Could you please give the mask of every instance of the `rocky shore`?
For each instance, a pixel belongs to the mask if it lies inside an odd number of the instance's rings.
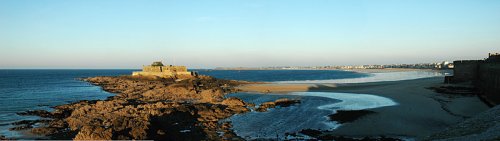
[[[230,130],[232,124],[227,121],[221,123],[221,120],[236,114],[248,112],[247,104],[238,98],[224,98],[225,94],[237,91],[234,87],[244,82],[217,79],[206,76],[200,76],[182,80],[121,76],[119,77],[95,77],[82,79],[88,82],[101,87],[106,91],[117,94],[105,100],[83,101],[53,107],[54,111],[50,112],[44,111],[29,111],[17,114],[24,115],[34,115],[42,117],[42,120],[18,122],[19,130],[29,130],[33,133],[46,136],[42,139],[104,140],[117,139],[123,140],[136,139],[171,140],[243,140]]]
[[[235,97],[225,98],[226,94],[241,91],[241,84],[257,85],[255,83],[229,80],[221,80],[206,76],[200,76],[181,80],[141,77],[122,76],[118,77],[96,77],[81,79],[116,95],[104,100],[86,100],[54,107],[52,111],[35,110],[18,113],[19,115],[38,116],[42,118],[35,120],[15,121],[13,130],[29,131],[35,134],[42,135],[40,139],[108,140],[115,139],[119,140],[142,139],[167,140],[245,140],[232,131],[232,124],[230,120],[224,120],[236,114],[242,114],[250,111],[265,112],[270,108],[293,106],[299,104],[308,104],[299,99],[279,99],[262,103],[258,106],[252,103],[247,103]],[[301,129],[289,134],[284,138],[295,139],[348,140],[400,140],[406,138],[430,140],[439,139],[452,139],[461,136],[468,139],[475,138],[476,133],[481,133],[481,137],[485,139],[498,139],[498,133],[494,132],[497,128],[498,107],[486,115],[473,116],[488,108],[481,101],[467,95],[461,95],[451,98],[427,89],[438,85],[440,80],[435,78],[406,81],[353,84],[340,87],[327,87],[338,92],[360,93],[371,93],[394,99],[403,104],[391,107],[366,110],[342,111],[328,116],[332,121],[349,124],[333,130]],[[476,117],[456,126],[452,126],[467,117]],[[451,126],[448,130],[436,133],[441,129]],[[415,121],[424,121],[424,122],[416,124]],[[491,117],[485,119],[479,117]],[[376,128],[365,128],[368,126]]]

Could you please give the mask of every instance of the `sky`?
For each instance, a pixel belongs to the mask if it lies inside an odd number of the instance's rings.
[[[193,68],[281,66],[313,66],[379,64],[424,63],[470,59],[483,59],[491,52],[500,52],[500,0],[495,0],[0,0],[0,69],[40,68],[44,69],[113,68],[139,68],[154,61],[162,61],[166,64],[183,65]]]

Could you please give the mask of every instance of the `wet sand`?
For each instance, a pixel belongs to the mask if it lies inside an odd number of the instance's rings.
[[[284,94],[295,91],[326,92],[337,92],[350,93],[371,94],[392,99],[400,105],[370,109],[378,114],[370,114],[359,119],[354,122],[345,124],[334,130],[328,133],[336,135],[351,136],[378,136],[382,135],[389,136],[400,136],[412,138],[418,138],[427,136],[434,132],[439,131],[475,115],[488,109],[488,106],[482,102],[476,96],[464,96],[440,94],[426,88],[442,84],[443,77],[432,77],[412,80],[363,83],[341,84],[259,84],[245,85],[238,88],[243,91],[256,92],[279,93]]]

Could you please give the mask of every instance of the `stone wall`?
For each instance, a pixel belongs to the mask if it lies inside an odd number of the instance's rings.
[[[136,76],[155,76],[165,78],[170,78],[174,76],[174,74],[170,72],[133,72],[133,74],[131,75]]]
[[[162,67],[160,66],[144,66],[143,68],[143,72],[162,72]]]
[[[453,82],[457,83],[464,82],[475,82],[478,76],[478,68],[481,61],[479,60],[461,60],[459,61],[454,61],[454,71],[453,69],[454,74],[453,78]]]
[[[495,105],[496,105],[500,104],[500,63],[488,62],[484,63],[479,64],[478,72],[478,80],[475,82],[481,93],[486,100]]]
[[[143,72],[187,72],[187,67],[183,66],[144,66],[143,68]]]
[[[487,102],[491,104],[496,105],[500,104],[500,58],[498,54],[490,54],[488,59],[484,60],[470,60],[454,61],[454,76],[450,77],[445,77],[445,82],[459,83],[468,82],[478,88],[479,92],[478,91],[479,96],[483,97]]]
[[[191,72],[187,71],[187,67],[185,66],[171,66],[173,65],[167,66],[156,66],[150,65],[152,66],[144,66],[142,71],[140,72],[133,72],[132,75],[135,76],[139,76],[137,75],[144,76],[155,76],[165,78],[185,78],[194,76]]]
[[[163,69],[166,70],[177,72],[187,72],[187,67],[183,66],[163,66]]]

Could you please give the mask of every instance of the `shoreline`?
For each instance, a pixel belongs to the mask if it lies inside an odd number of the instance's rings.
[[[411,80],[376,82],[361,83],[341,84],[268,84],[253,84],[241,86],[237,88],[246,92],[263,94],[268,93],[288,95],[287,93],[298,91],[305,92],[336,92],[358,94],[370,94],[389,98],[400,104],[396,106],[369,109],[377,114],[365,116],[359,119],[354,122],[343,125],[334,130],[322,132],[325,135],[348,136],[356,137],[395,136],[403,136],[413,138],[422,138],[444,129],[490,108],[476,96],[463,96],[437,93],[427,88],[442,84],[443,77],[432,77],[430,78],[423,78]]]

